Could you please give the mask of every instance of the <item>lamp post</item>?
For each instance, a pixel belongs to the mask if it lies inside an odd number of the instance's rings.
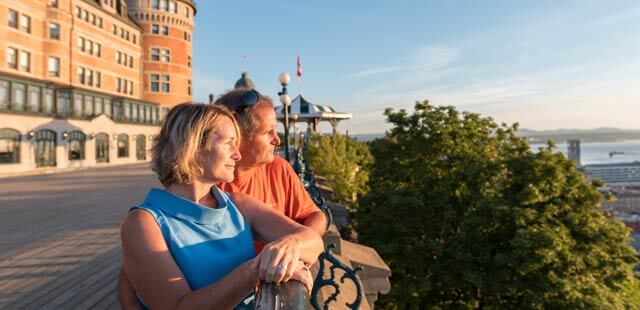
[[[290,76],[286,73],[279,73],[278,79],[282,87],[282,91],[278,93],[280,101],[283,105],[284,121],[284,139],[285,157],[288,162],[289,160],[289,121],[288,108],[291,102],[291,98],[289,96],[287,92],[287,86],[290,80]]]

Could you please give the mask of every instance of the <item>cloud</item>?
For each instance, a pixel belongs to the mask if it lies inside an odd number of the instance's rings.
[[[375,75],[382,75],[390,73],[400,73],[404,75],[414,76],[423,72],[445,69],[459,58],[460,50],[456,48],[443,46],[424,46],[418,48],[400,59],[397,63],[384,66],[377,66],[370,68],[347,74],[344,78],[356,78],[367,77]]]
[[[372,68],[357,72],[349,74],[345,77],[350,78],[364,77],[368,76],[375,75],[383,73],[391,72],[400,70],[403,67],[399,66],[388,66],[386,67],[380,67]]]

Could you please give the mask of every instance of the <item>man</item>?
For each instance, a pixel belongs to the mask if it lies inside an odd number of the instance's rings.
[[[240,192],[259,200],[271,206],[275,211],[284,215],[301,224],[312,228],[321,235],[325,234],[326,220],[324,215],[311,199],[297,176],[288,162],[275,154],[275,147],[281,143],[276,131],[277,121],[272,100],[254,90],[237,89],[229,92],[218,99],[215,103],[225,106],[235,113],[242,132],[242,137],[240,146],[241,160],[237,162],[235,172],[235,180],[231,183],[220,184],[221,189],[230,192]],[[123,309],[139,308],[138,299],[122,271],[118,283],[118,295]],[[258,251],[262,249],[262,245],[256,244]]]

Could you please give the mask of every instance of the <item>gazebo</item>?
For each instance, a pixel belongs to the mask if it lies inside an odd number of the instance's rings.
[[[322,121],[327,121],[331,124],[334,135],[337,130],[336,128],[339,121],[353,118],[351,113],[336,112],[331,106],[314,104],[301,95],[299,95],[294,98],[289,106],[288,114],[289,116],[289,122],[306,122],[313,133],[316,132],[318,124]],[[276,109],[276,116],[279,121],[284,121],[284,113],[282,106],[278,106]]]

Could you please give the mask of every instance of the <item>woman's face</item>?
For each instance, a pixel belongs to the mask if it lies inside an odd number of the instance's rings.
[[[204,173],[202,177],[205,181],[213,183],[218,182],[232,182],[234,178],[234,171],[236,163],[241,157],[238,147],[238,139],[236,131],[232,121],[227,117],[223,117],[217,129],[210,134],[203,150],[199,151],[199,160],[204,169]]]

